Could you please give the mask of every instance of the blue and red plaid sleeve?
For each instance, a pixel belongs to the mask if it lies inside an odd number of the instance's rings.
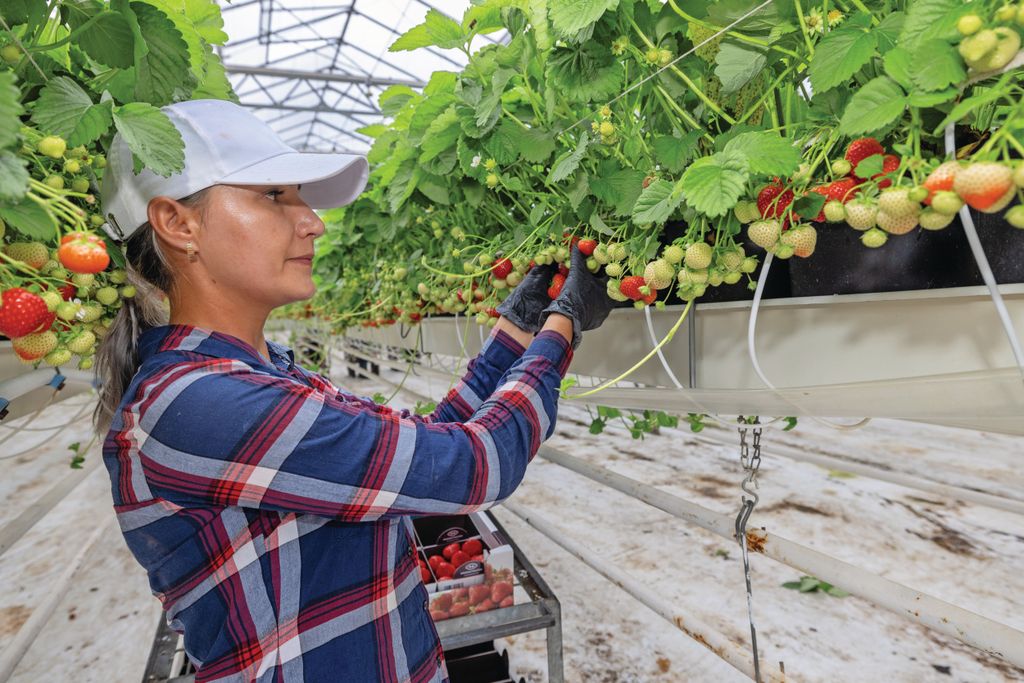
[[[139,400],[125,419],[136,421],[146,439],[138,453],[151,493],[180,505],[242,506],[285,512],[302,512],[358,522],[409,514],[457,514],[488,508],[509,496],[523,478],[527,464],[554,430],[560,382],[573,355],[567,340],[555,332],[542,332],[494,383],[497,388],[487,396],[481,396],[514,347],[494,349],[494,358],[484,353],[464,379],[459,400],[448,400],[442,414],[467,418],[459,422],[415,420],[398,412],[377,410],[287,378],[263,372],[238,359],[192,359],[165,367],[138,388]]]
[[[459,381],[429,415],[423,416],[417,415],[406,409],[396,409],[375,403],[371,398],[356,396],[340,391],[346,398],[360,402],[368,408],[381,413],[395,413],[404,418],[427,423],[450,422],[461,422],[468,420],[485,399],[493,393],[503,375],[525,351],[525,347],[508,334],[496,329],[487,339],[478,355],[469,361],[466,371]]]

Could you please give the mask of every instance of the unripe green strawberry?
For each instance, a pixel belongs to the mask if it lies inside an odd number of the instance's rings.
[[[94,294],[94,298],[102,304],[107,306],[112,305],[117,301],[119,297],[117,289],[113,287],[108,286],[98,289]]]
[[[619,263],[610,263],[605,266],[605,271],[610,277],[614,278],[618,278],[622,276],[624,272],[623,266]]]
[[[968,14],[961,17],[957,22],[956,27],[959,32],[964,36],[972,35],[979,31],[983,25],[982,19],[976,14]]]
[[[816,245],[817,234],[815,228],[808,224],[803,224],[783,233],[779,239],[782,243],[793,247],[795,256],[802,258],[806,258],[812,255]]]
[[[8,245],[4,248],[4,252],[10,257],[16,260],[22,261],[32,268],[37,269],[43,268],[50,259],[49,251],[47,250],[46,246],[38,242],[16,242]]]
[[[737,284],[740,280],[742,278],[742,274],[738,271],[733,271],[723,275],[723,280],[724,284],[729,285]]]
[[[986,55],[995,50],[998,42],[998,37],[994,30],[990,29],[985,29],[964,38],[959,44],[958,49],[960,54],[968,64],[973,67],[977,64],[980,64]]]
[[[792,257],[794,252],[796,251],[791,244],[787,244],[780,239],[769,251],[775,255],[775,258],[779,258],[784,260]]]
[[[616,301],[622,302],[628,300],[627,296],[621,293],[619,288],[621,284],[619,280],[610,278],[606,285],[606,291],[609,297]]]
[[[861,241],[864,246],[871,248],[876,248],[880,247],[886,243],[888,239],[888,234],[877,228],[870,228],[861,235]]]
[[[39,296],[46,304],[48,311],[53,312],[56,310],[57,306],[63,302],[63,299],[59,293],[52,290],[42,292]]]
[[[831,163],[831,171],[834,176],[840,176],[838,177],[847,176],[852,170],[852,166],[851,162],[844,158],[842,159],[837,159]]]
[[[876,222],[879,228],[890,234],[897,235],[902,235],[908,233],[918,226],[918,215],[914,214],[894,216],[885,211],[879,209],[876,218]]]
[[[645,281],[656,289],[660,290],[669,287],[675,278],[675,269],[669,262],[663,259],[657,259],[647,264],[643,274]]]
[[[992,29],[997,36],[996,47],[976,62],[969,65],[982,72],[995,71],[1003,68],[1016,56],[1021,46],[1021,39],[1016,30],[1005,26]]]
[[[1013,182],[1017,187],[1024,188],[1024,161],[1017,164],[1012,176]],[[1024,5],[1022,5],[1022,10],[1024,10]],[[0,236],[2,236],[2,232],[0,232]]]
[[[498,175],[492,172],[487,174],[485,180],[487,187],[493,189],[497,187],[500,181]]]
[[[420,295],[425,298],[429,295],[429,288],[427,284],[421,281],[417,286],[417,290]],[[97,291],[96,298],[106,305],[114,302],[112,301],[103,301],[100,297],[100,293],[108,289],[113,291],[115,301],[117,293],[115,288],[105,288]],[[105,294],[105,296],[109,296],[109,294]]]
[[[683,248],[675,244],[673,244],[666,247],[663,252],[663,257],[669,264],[677,265],[684,260],[685,254],[686,253]]]
[[[83,287],[87,288],[95,284],[95,275],[90,273],[76,273],[72,275],[71,279],[74,284],[79,287]]]
[[[592,256],[587,258],[586,262],[586,266],[589,272],[595,273],[600,269],[600,265],[596,259],[595,260]]]
[[[79,161],[75,159],[69,159],[64,162],[63,167],[64,172],[70,174],[74,175],[79,173],[81,169],[81,165]]]
[[[1004,215],[1004,217],[1009,224],[1014,227],[1020,229],[1024,229],[1024,205],[1016,205],[1007,211]]]
[[[947,227],[955,219],[955,214],[944,214],[937,211],[932,208],[927,208],[917,217],[922,228],[929,230],[939,230]]]
[[[758,219],[760,215],[755,201],[740,201],[734,208],[734,215],[740,223],[746,224]]]
[[[823,211],[826,221],[830,223],[837,223],[846,219],[846,211],[845,206],[841,201],[835,200],[831,200],[826,203],[823,209]]]
[[[44,275],[49,275],[61,267],[59,262],[55,260],[51,259],[44,264],[40,270]]]
[[[1006,4],[997,9],[995,13],[995,16],[998,21],[1009,22],[1013,21],[1017,14],[1018,9],[1016,5],[1012,4]]]
[[[594,248],[593,257],[599,264],[604,265],[609,263],[611,259],[608,253],[606,244],[600,243]]]
[[[1017,15],[1016,13],[1015,21],[1018,27],[1024,28],[1024,2],[1018,8]]]
[[[479,324],[485,324],[489,317],[486,312],[478,312],[475,316],[475,321]]]
[[[921,186],[917,186],[911,189],[910,189],[907,196],[910,201],[920,203],[924,201],[929,195],[929,191],[927,187]]]
[[[878,199],[878,205],[880,213],[883,212],[889,217],[894,218],[903,218],[911,216],[915,216],[920,213],[921,207],[918,202],[913,201],[909,198],[910,190],[904,187],[895,187],[883,190]]]
[[[612,261],[622,261],[627,257],[628,253],[624,244],[620,243],[613,243],[608,246],[608,252]]]
[[[67,363],[72,359],[72,352],[66,348],[57,348],[45,356],[44,361],[47,364],[51,366],[58,367]]]
[[[757,268],[758,263],[756,257],[746,257],[740,267],[739,271],[745,274],[749,274],[755,272]]]
[[[97,303],[87,303],[82,305],[76,317],[82,322],[89,323],[96,321],[103,315],[103,307]]]
[[[781,224],[778,220],[772,219],[767,219],[753,222],[748,228],[748,238],[756,245],[766,249],[771,247],[776,244],[781,234]]]
[[[742,247],[737,247],[720,253],[719,264],[728,271],[738,270],[746,255]]]
[[[77,316],[81,307],[79,304],[69,301],[65,301],[58,304],[55,310],[57,317],[62,320],[69,321],[76,319]]]
[[[864,200],[854,199],[849,202],[845,205],[846,215],[846,222],[851,227],[858,230],[867,230],[875,226],[877,217],[878,207]]]
[[[684,262],[687,267],[694,269],[700,269],[707,268],[711,263],[713,252],[712,247],[708,244],[704,242],[696,242],[689,245],[686,249],[684,258]]]
[[[643,310],[647,305],[642,300],[638,300],[633,302],[633,307],[637,310]]]
[[[119,288],[119,294],[124,298],[133,298],[136,294],[136,288],[131,285],[125,285]]]
[[[12,339],[12,347],[16,354],[23,360],[34,361],[44,357],[57,347],[58,341],[56,334],[50,330],[45,332],[33,333]]]
[[[13,44],[8,44],[0,48],[0,57],[3,61],[12,66],[18,64],[21,58],[21,52],[17,46]]]
[[[63,176],[57,175],[50,175],[45,178],[43,182],[47,186],[55,190],[63,190],[65,186],[65,181]]]
[[[706,284],[709,279],[709,272],[705,269],[697,270],[685,268],[678,273],[678,282],[681,284]]]
[[[723,282],[723,277],[724,273],[718,270],[710,270],[708,274],[708,284],[715,287],[720,286]]]
[[[951,216],[956,214],[963,206],[964,202],[955,192],[949,191],[939,191],[933,195],[930,207],[937,213]]]
[[[56,136],[48,136],[41,139],[37,144],[36,150],[46,156],[56,159],[62,158],[67,148],[66,142],[63,138]]]
[[[90,357],[80,358],[78,365],[78,369],[83,370],[89,370],[93,368],[94,364],[94,358]]]
[[[520,272],[514,270],[504,279],[509,287],[514,287],[521,283],[523,277]]]
[[[95,335],[92,331],[86,330],[80,333],[67,342],[66,347],[73,353],[79,355],[88,355],[93,349],[97,339]]]

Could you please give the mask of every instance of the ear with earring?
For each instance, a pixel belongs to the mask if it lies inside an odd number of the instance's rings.
[[[192,263],[196,262],[197,258],[197,253],[195,249],[194,243],[191,241],[187,241],[185,244],[185,248],[187,255],[188,261]]]

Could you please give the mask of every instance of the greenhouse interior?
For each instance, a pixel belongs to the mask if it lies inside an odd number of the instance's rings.
[[[665,682],[991,683],[1024,680],[1024,1],[997,0],[0,0],[0,578],[0,683],[616,683]]]

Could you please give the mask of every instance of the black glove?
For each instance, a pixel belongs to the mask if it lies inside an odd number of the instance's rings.
[[[557,266],[551,265],[536,265],[527,273],[523,279],[496,308],[497,312],[522,330],[533,333],[539,332],[541,326],[540,316],[545,307],[549,305],[551,301],[546,293],[553,275],[557,270]]]
[[[574,350],[580,345],[583,331],[599,328],[613,308],[613,301],[607,294],[607,276],[596,276],[589,271],[586,265],[587,259],[577,247],[573,245],[570,269],[559,296],[548,305],[541,314],[540,319],[541,327],[550,313],[558,313],[573,319],[573,335],[572,346]]]

